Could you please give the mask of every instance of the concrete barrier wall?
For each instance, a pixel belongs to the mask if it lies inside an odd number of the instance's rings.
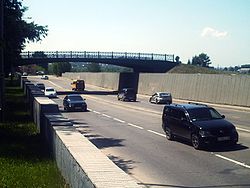
[[[118,73],[83,73],[85,74],[79,73],[65,73],[64,76],[69,78],[72,79],[81,79],[85,80],[86,83],[97,86],[105,88],[108,88],[113,90],[117,90],[118,88],[119,82],[119,78],[120,74]]]
[[[162,91],[171,92],[174,98],[212,103],[233,105],[244,106],[250,107],[250,76],[244,75],[229,75],[207,74],[155,74],[143,73],[139,75],[138,88],[138,93],[141,94],[151,95],[157,91]],[[80,78],[84,79],[87,82],[85,83],[116,90],[119,88],[119,73],[64,73],[63,76],[75,79]]]
[[[70,120],[64,117],[59,111],[58,105],[53,101],[45,97],[36,97],[32,96],[34,100],[28,100],[28,102],[33,104],[27,106],[33,106],[33,114],[34,122],[36,123],[42,137],[50,149],[56,161],[58,167],[66,181],[71,187],[76,188],[84,187],[89,188],[112,188],[120,187],[133,188],[140,187],[135,180],[118,167],[94,145],[75,128]],[[26,87],[28,95],[32,95],[32,87]]]

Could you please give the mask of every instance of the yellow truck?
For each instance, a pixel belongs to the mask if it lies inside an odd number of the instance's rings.
[[[71,84],[72,90],[75,91],[84,91],[85,87],[85,84],[84,80],[73,80]]]

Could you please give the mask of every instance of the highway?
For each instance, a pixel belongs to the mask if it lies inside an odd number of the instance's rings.
[[[47,86],[51,86],[61,93],[54,101],[57,102],[63,115],[71,120],[76,128],[122,169],[136,179],[140,185],[148,187],[186,187],[191,188],[202,187],[206,188],[213,187],[250,187],[250,109],[245,108],[239,109],[221,105],[214,106],[220,113],[225,115],[227,119],[236,125],[239,135],[239,143],[235,146],[219,147],[215,147],[203,150],[195,150],[190,144],[183,141],[168,141],[165,137],[164,133],[161,127],[161,116],[164,105],[155,105],[148,102],[149,97],[138,95],[138,102],[126,102],[118,101],[115,94],[111,91],[96,87],[87,85],[86,90],[86,94],[81,95],[85,98],[88,105],[88,112],[64,112],[62,105],[62,100],[67,92],[70,91],[70,80],[66,78],[55,77],[49,76],[49,80],[41,80],[40,77],[29,77],[29,80],[36,82],[42,82]],[[173,100],[178,103],[181,101]]]

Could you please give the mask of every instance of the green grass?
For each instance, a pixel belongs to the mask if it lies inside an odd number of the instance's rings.
[[[0,124],[0,187],[16,187],[14,188],[32,187],[36,188],[43,187],[59,188],[60,187],[68,187],[57,168],[55,161],[53,161],[47,146],[36,131],[36,127],[27,111],[27,106],[25,103],[25,99],[23,95],[23,91],[17,86],[13,86],[9,87],[7,81],[6,94],[6,105],[5,122]]]
[[[168,72],[168,73],[172,73],[187,74],[199,74],[197,73],[204,74],[239,74],[239,73],[227,71],[223,71],[209,68],[197,66],[185,64],[180,64],[176,66],[169,71]]]

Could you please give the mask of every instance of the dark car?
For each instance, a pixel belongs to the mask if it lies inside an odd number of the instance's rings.
[[[118,100],[127,101],[136,101],[136,93],[134,89],[132,88],[124,88],[120,91],[119,91],[117,96]]]
[[[165,105],[163,110],[162,121],[162,127],[166,134],[167,139],[172,140],[176,137],[180,137],[189,140],[192,144],[195,149],[199,149],[206,145],[214,145],[220,143],[229,143],[233,145],[238,142],[238,134],[234,125],[224,119],[226,116],[222,115],[213,108],[206,105],[194,103],[190,103],[188,104],[175,104]]]
[[[44,91],[45,89],[45,85],[42,83],[37,83],[36,86],[40,89]]]
[[[70,95],[66,95],[63,101],[64,110],[69,111],[87,111],[87,105],[85,101],[85,99],[84,99],[78,94],[68,94]]]
[[[172,97],[171,93],[161,92],[157,92],[155,93],[150,97],[149,102],[159,104],[159,103],[164,104],[171,104],[172,102]]]

